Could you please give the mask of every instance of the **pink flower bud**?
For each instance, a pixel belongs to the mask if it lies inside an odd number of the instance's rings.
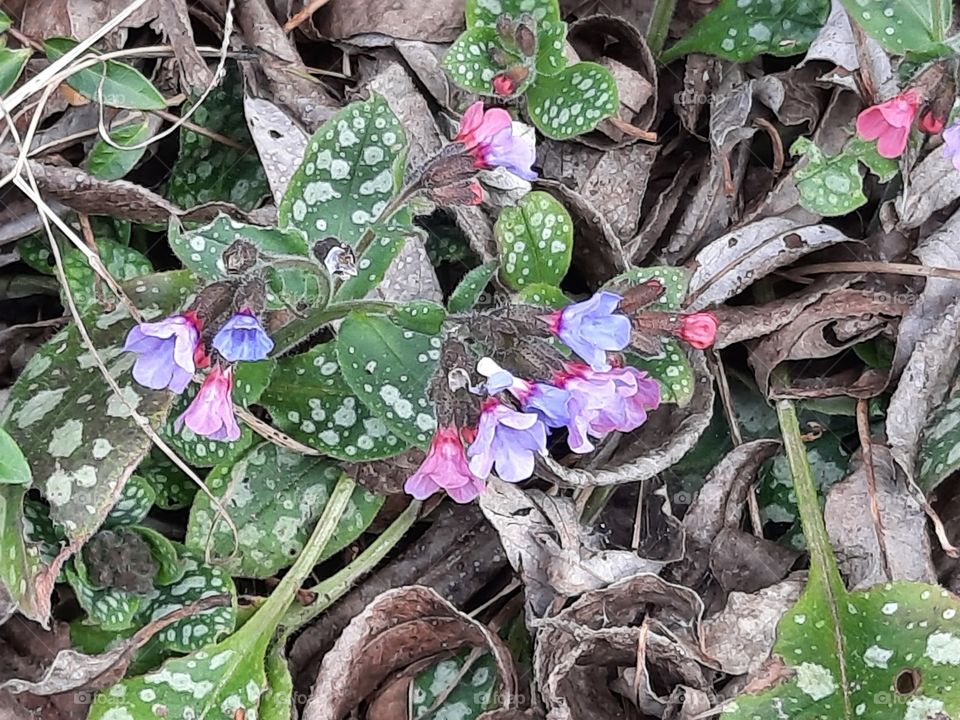
[[[675,334],[693,347],[699,349],[703,349],[713,346],[719,324],[717,317],[712,312],[701,312],[682,316],[680,326]]]

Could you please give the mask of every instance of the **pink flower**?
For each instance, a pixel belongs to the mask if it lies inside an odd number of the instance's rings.
[[[453,425],[437,429],[426,458],[419,468],[405,483],[403,490],[418,500],[426,499],[438,491],[444,490],[456,503],[467,503],[476,498],[484,489],[484,480],[475,476],[470,469],[459,429]]]
[[[569,407],[571,419],[568,425],[568,444],[573,452],[586,453],[593,451],[595,447],[590,437],[599,439],[613,431],[630,432],[638,428],[646,421],[648,411],[658,408],[660,401],[660,385],[645,373],[632,367],[615,368],[598,372],[581,363],[569,363],[556,380],[556,384],[570,393]]]
[[[944,151],[944,156],[952,158],[952,162],[955,168],[960,172],[960,119],[958,119],[943,131]]]
[[[509,113],[499,108],[484,110],[483,103],[478,101],[470,106],[464,114],[455,141],[463,144],[465,149],[473,156],[476,167],[483,169],[502,167],[521,178],[532,181],[538,177],[532,168],[535,159],[535,148],[533,143],[513,134],[513,123]]]
[[[947,118],[937,115],[930,110],[921,116],[919,123],[920,129],[927,134],[934,135],[938,134],[943,131]]]
[[[896,158],[902,154],[908,141],[911,128],[922,103],[922,96],[915,90],[908,90],[887,101],[863,110],[857,117],[856,128],[858,135],[865,140],[877,140],[877,151],[884,158]]]
[[[232,367],[228,366],[224,369],[217,363],[206,377],[197,395],[186,410],[175,422],[175,430],[179,431],[183,424],[195,433],[213,440],[224,441],[237,441],[241,434],[234,415],[232,399],[233,375]]]
[[[679,328],[675,334],[694,348],[705,349],[713,345],[719,324],[717,316],[710,312],[700,312],[682,316]]]

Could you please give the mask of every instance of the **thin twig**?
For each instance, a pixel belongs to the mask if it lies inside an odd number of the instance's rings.
[[[309,18],[315,12],[329,2],[329,0],[311,0],[308,4],[286,22],[283,28],[283,33],[290,33]]]
[[[837,262],[823,263],[797,268],[793,271],[796,275],[827,274],[841,272],[864,273],[862,272],[893,274],[926,277],[941,277],[960,281],[960,269],[903,263],[893,263],[881,261],[845,261]]]
[[[242,151],[248,151],[250,148],[222,134],[204,127],[196,124],[188,120],[184,121],[181,117],[169,112],[161,110],[152,110],[151,113],[169,122],[178,123],[187,129],[195,133],[209,138],[214,141],[235,149]],[[151,143],[155,141],[156,137],[150,140]],[[129,149],[137,149],[131,146]],[[126,146],[119,146],[125,149]]]
[[[780,175],[783,169],[785,162],[785,153],[782,138],[779,132],[773,124],[764,118],[756,118],[752,123],[765,131],[771,139],[773,154],[773,165],[772,170],[775,177]]]
[[[78,218],[82,233],[87,246],[99,258],[100,256],[95,237],[89,217],[86,213],[78,213]],[[103,289],[103,284],[102,279],[98,274],[94,273],[94,292],[97,302],[107,313],[115,308],[109,307]]]

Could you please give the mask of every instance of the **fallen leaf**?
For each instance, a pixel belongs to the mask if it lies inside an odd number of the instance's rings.
[[[200,54],[195,43],[186,0],[159,0],[159,3],[148,3],[148,7],[153,4],[159,14],[158,23],[163,30],[165,36],[172,46],[176,57],[182,87],[189,93],[199,95],[213,81],[213,75],[205,60]]]
[[[302,714],[303,720],[342,720],[395,671],[423,659],[443,654],[467,646],[489,649],[496,661],[501,683],[499,697],[504,708],[516,707],[516,680],[511,656],[501,640],[485,626],[461,612],[430,588],[419,586],[407,586],[386,591],[372,600],[362,612],[353,619],[323,660],[311,695]]]
[[[348,39],[361,34],[375,33],[398,39],[438,42],[452,42],[464,28],[463,3],[456,0],[443,0],[426,5],[414,3],[398,3],[391,0],[337,0],[326,5],[315,15],[315,24],[322,35],[334,40]]]
[[[266,99],[244,95],[244,109],[246,120],[256,147],[273,195],[275,205],[279,205],[289,183],[306,152],[309,136],[294,120],[278,106]]]
[[[941,148],[936,148],[911,170],[902,192],[897,196],[894,206],[899,217],[899,227],[908,230],[919,227],[931,217],[936,211],[948,206],[960,197],[960,174],[953,165],[951,158],[947,157]]]

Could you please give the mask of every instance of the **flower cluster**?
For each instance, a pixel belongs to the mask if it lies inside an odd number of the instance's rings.
[[[246,308],[232,315],[214,336],[212,343],[216,359],[193,401],[174,423],[177,431],[184,425],[197,434],[219,441],[234,441],[240,438],[240,429],[235,419],[232,400],[233,372],[232,362],[265,360],[274,345],[254,313]],[[135,380],[143,386],[156,390],[168,389],[179,394],[186,389],[198,369],[211,365],[202,340],[202,322],[195,311],[187,311],[156,322],[142,323],[133,327],[128,334],[123,349],[137,354],[132,373]]]
[[[916,90],[910,89],[885,102],[867,108],[858,115],[856,122],[857,134],[866,141],[877,140],[877,153],[886,158],[897,158],[903,153],[907,145],[911,129],[923,103],[923,96]],[[947,127],[948,108],[941,107],[941,98],[935,98],[930,109],[921,116],[918,123],[920,130],[931,135],[942,133],[944,144],[944,155],[952,160],[954,167],[960,171],[960,118]]]
[[[407,480],[404,490],[420,500],[444,489],[457,503],[470,502],[483,491],[486,478],[493,472],[505,482],[520,482],[532,476],[537,455],[546,455],[548,434],[555,429],[565,429],[570,450],[580,454],[594,451],[596,442],[614,431],[631,432],[645,423],[649,412],[660,405],[660,385],[644,372],[611,359],[607,353],[624,350],[631,342],[631,319],[617,311],[623,297],[610,291],[600,291],[587,300],[541,317],[551,332],[584,361],[565,361],[547,382],[519,378],[489,357],[480,358],[475,370],[486,379],[481,388],[487,395],[481,405],[476,428],[445,424],[437,431],[423,465]],[[717,319],[712,313],[697,313],[676,318],[672,332],[697,347],[709,347],[717,331]]]

